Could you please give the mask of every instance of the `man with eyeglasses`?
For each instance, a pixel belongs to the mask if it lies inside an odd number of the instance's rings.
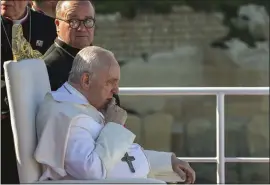
[[[52,90],[57,90],[67,79],[72,66],[73,60],[76,54],[84,47],[92,45],[94,34],[95,18],[95,11],[90,1],[85,1],[77,0],[71,1],[65,0],[67,1],[59,1],[56,6],[56,16],[55,23],[57,30],[57,34],[58,36],[55,41],[45,54],[43,58],[47,66],[48,71]]]
[[[46,64],[49,76],[51,87],[52,90],[56,90],[60,87],[67,81],[73,62],[74,58],[79,51],[87,46],[91,46],[94,38],[95,18],[95,9],[90,1],[85,1],[79,0],[69,1],[58,1],[56,8],[56,17],[55,22],[57,29],[57,37],[54,43],[48,50],[45,54],[43,58]],[[118,95],[114,95],[115,98],[118,105],[120,104]]]

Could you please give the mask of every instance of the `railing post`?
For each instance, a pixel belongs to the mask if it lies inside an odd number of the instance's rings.
[[[217,165],[217,184],[225,184],[225,127],[224,104],[225,94],[223,93],[217,93],[216,96],[216,145]]]

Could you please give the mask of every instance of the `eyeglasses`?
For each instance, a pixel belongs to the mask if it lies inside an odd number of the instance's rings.
[[[95,23],[95,19],[93,18],[87,18],[83,20],[74,19],[64,20],[59,18],[55,18],[65,22],[67,22],[72,29],[77,29],[81,24],[82,22],[87,29],[94,27]]]

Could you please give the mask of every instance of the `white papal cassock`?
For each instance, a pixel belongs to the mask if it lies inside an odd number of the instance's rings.
[[[38,145],[35,154],[35,159],[43,166],[43,174],[39,180],[53,179],[51,180],[69,179],[89,180],[111,178],[145,178],[150,177],[168,181],[182,181],[182,179],[172,171],[171,162],[171,153],[143,150],[140,145],[133,143],[135,136],[133,133],[119,124],[110,122],[104,125],[104,116],[88,103],[87,99],[79,92],[67,83],[66,83],[55,92],[47,94],[44,101],[39,108],[36,121],[36,125],[38,138]],[[136,159],[132,161],[132,165],[136,173],[132,173],[127,162],[121,160],[126,152]]]

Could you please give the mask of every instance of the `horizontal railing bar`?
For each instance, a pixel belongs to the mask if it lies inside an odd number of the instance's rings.
[[[222,93],[226,95],[269,95],[269,87],[121,87],[120,90],[119,94],[122,95],[215,95],[219,93]]]
[[[270,159],[269,161],[269,158],[258,158],[242,157],[229,157],[231,158],[226,158],[225,161],[227,162],[234,163],[232,162],[239,163],[241,162],[242,163],[269,163]]]
[[[226,163],[259,163],[268,163],[270,162],[269,158],[260,158],[242,157],[226,157],[225,160]],[[217,162],[217,158],[215,157],[177,157],[180,159],[188,162],[195,163],[215,163]]]
[[[215,157],[187,157],[189,158],[185,157],[178,157],[179,159],[184,161],[196,163],[204,163],[202,162],[209,163],[215,163],[217,162],[217,158]]]

